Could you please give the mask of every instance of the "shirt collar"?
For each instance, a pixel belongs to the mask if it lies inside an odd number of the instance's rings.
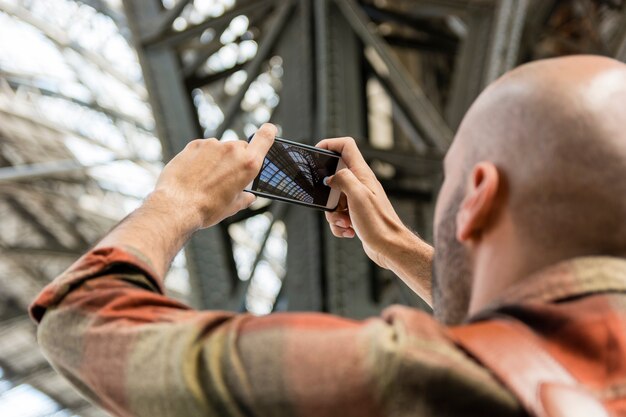
[[[606,256],[592,256],[567,260],[541,270],[520,281],[506,290],[483,311],[493,311],[506,305],[538,302],[549,303],[594,293],[607,292],[626,292],[626,259]]]

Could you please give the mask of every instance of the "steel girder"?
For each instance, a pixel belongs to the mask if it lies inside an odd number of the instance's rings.
[[[179,58],[174,50],[163,47],[150,48],[142,42],[148,32],[146,28],[162,20],[162,8],[159,3],[153,0],[129,1],[124,2],[128,24],[136,40],[136,45],[143,71],[145,83],[149,92],[149,100],[153,110],[157,132],[162,141],[164,158],[168,160],[183,149],[189,141],[202,135],[189,93],[186,88]],[[214,308],[228,308],[230,280],[233,272],[227,258],[227,249],[224,244],[225,231],[220,226],[196,233],[186,247],[187,265],[195,298],[192,302],[199,306],[210,306]],[[206,288],[207,281],[199,277],[211,275],[211,288]]]
[[[241,130],[242,101],[272,55],[281,56],[284,70],[280,104],[270,119],[281,126],[283,136],[311,143],[322,137],[351,136],[358,138],[367,160],[389,165],[400,175],[381,179],[401,215],[410,226],[429,238],[432,203],[437,190],[442,156],[451,142],[454,129],[469,104],[485,84],[515,64],[520,32],[525,13],[527,1],[412,0],[394,2],[402,11],[382,10],[370,3],[351,0],[241,0],[220,16],[206,19],[176,32],[171,26],[194,2],[182,0],[166,11],[157,0],[125,0],[124,5],[140,58],[166,160],[181,150],[189,140],[205,135],[219,137],[228,129]],[[281,220],[286,224],[288,245],[287,274],[274,305],[275,309],[327,311],[353,317],[373,315],[390,302],[420,303],[405,286],[388,283],[393,279],[370,263],[357,240],[338,240],[330,234],[321,213],[297,207],[287,207],[273,203],[267,207],[241,213],[224,223],[195,236],[186,249],[196,306],[211,308],[244,309],[242,299],[250,285],[238,278],[228,226],[269,211],[272,221]],[[404,64],[415,59],[395,50],[393,45],[435,52],[440,46],[453,52],[460,47],[448,103],[445,109],[433,103],[417,78]],[[261,28],[256,55],[248,61],[211,73],[201,72],[206,63],[223,46],[216,39],[236,16],[246,15]],[[368,136],[368,110],[366,86],[370,79],[377,79],[392,103],[393,124],[408,142],[396,138],[390,149],[382,149],[363,139]],[[202,130],[192,100],[192,89],[212,88],[241,69],[246,72],[245,80],[234,94],[221,95],[222,122]],[[387,18],[391,24],[406,24],[416,18],[430,37],[426,40],[384,36],[371,21],[375,17],[379,24]],[[440,19],[451,16],[465,23],[467,36],[460,40],[438,27]],[[267,233],[262,240],[252,270],[256,269],[267,239]],[[196,40],[208,31],[216,35],[203,45]]]

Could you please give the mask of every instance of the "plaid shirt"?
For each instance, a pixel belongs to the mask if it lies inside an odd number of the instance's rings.
[[[115,415],[126,416],[464,416],[525,416],[516,399],[484,369],[450,341],[445,327],[423,312],[400,306],[389,307],[379,317],[358,321],[315,313],[280,313],[262,317],[218,311],[196,311],[165,296],[159,280],[140,257],[118,247],[91,251],[44,289],[31,307],[32,317],[39,323],[38,338],[44,352],[57,371],[70,380],[80,392]],[[626,406],[621,399],[626,389],[626,339],[624,332],[626,312],[626,260],[606,257],[590,257],[567,261],[536,274],[502,296],[489,310],[511,315],[531,326],[567,367],[587,366],[577,375],[626,416]]]

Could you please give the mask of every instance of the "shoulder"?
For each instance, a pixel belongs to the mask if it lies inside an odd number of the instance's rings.
[[[417,407],[423,411],[415,415],[454,416],[458,415],[469,416],[476,415],[525,416],[517,401],[491,374],[488,370],[477,363],[451,341],[446,327],[439,323],[430,315],[418,310],[402,306],[392,306],[382,312],[380,319],[371,320],[362,334],[367,340],[369,347],[368,364],[377,376],[378,392],[384,392],[383,401],[393,410],[389,415],[402,415],[410,410],[397,409],[404,407]]]

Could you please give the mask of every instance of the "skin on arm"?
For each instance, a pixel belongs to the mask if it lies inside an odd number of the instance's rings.
[[[382,186],[365,161],[353,138],[346,137],[323,140],[316,146],[340,153],[347,167],[330,178],[329,185],[333,188],[339,189],[342,193],[338,211],[325,213],[333,235],[340,238],[353,238],[356,234],[360,239],[366,253],[374,262],[383,268],[391,270],[397,275],[428,304],[432,306],[431,283],[433,248],[408,229],[402,222],[393,208]]]
[[[255,196],[242,190],[253,180],[261,168],[265,156],[273,143],[277,127],[266,123],[259,129],[250,143],[244,141],[220,142],[215,139],[199,139],[191,142],[166,165],[157,182],[154,192],[149,195],[142,206],[130,215],[97,244],[96,248],[120,246],[131,247],[146,256],[161,280],[165,275],[173,258],[196,230],[209,227],[251,205],[255,200]]]

